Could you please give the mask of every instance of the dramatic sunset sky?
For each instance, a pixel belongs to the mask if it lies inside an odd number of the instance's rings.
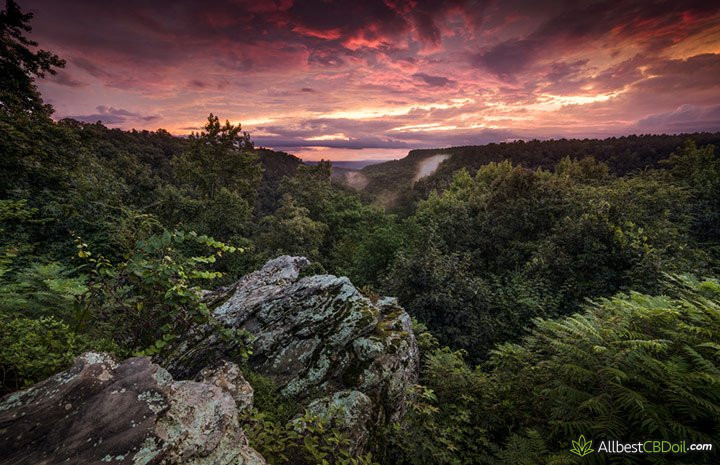
[[[32,38],[67,60],[66,69],[39,84],[45,98],[56,107],[56,116],[106,124],[112,127],[146,129],[164,128],[177,135],[197,130],[210,112],[243,125],[257,144],[295,153],[306,159],[383,159],[403,157],[411,148],[477,144],[522,138],[597,137],[635,133],[672,133],[720,129],[720,1],[495,1],[381,0],[173,1],[19,0],[21,7],[34,13]]]

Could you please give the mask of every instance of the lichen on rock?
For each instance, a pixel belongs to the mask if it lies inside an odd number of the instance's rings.
[[[187,465],[263,465],[266,461],[251,447],[239,425],[238,413],[252,408],[253,388],[246,382],[237,364],[241,341],[224,336],[218,325],[205,325],[186,335],[154,363],[146,357],[135,357],[119,363],[107,354],[87,353],[77,358],[71,368],[38,384],[0,399],[0,465],[58,463],[80,464],[95,463]],[[393,299],[369,300],[347,278],[328,275],[301,276],[301,270],[309,265],[307,258],[281,256],[230,286],[203,295],[213,309],[213,317],[227,329],[248,331],[255,336],[252,355],[246,362],[253,370],[272,379],[284,396],[312,414],[327,418],[351,440],[352,453],[362,453],[372,430],[402,417],[410,385],[416,384],[418,372],[418,351],[409,316]]]
[[[198,375],[197,380],[203,383],[213,385],[219,387],[224,391],[230,394],[234,401],[239,412],[243,412],[252,408],[253,404],[254,391],[252,386],[246,381],[239,367],[235,364],[224,359],[218,366],[205,368]]]
[[[259,270],[244,277],[234,284],[214,292],[205,293],[205,299],[215,304],[214,317],[227,328],[248,331],[254,335],[253,352],[248,361],[251,368],[273,379],[283,395],[298,402],[301,406],[318,405],[340,393],[357,392],[369,400],[363,408],[368,414],[343,416],[348,431],[366,431],[371,427],[399,419],[403,414],[408,388],[417,382],[418,366],[418,351],[409,315],[394,300],[386,298],[374,303],[355,288],[348,278],[329,275],[301,276],[301,271],[311,263],[304,257],[282,256],[268,262]],[[160,361],[172,374],[181,378],[193,378],[206,366],[220,359],[232,358],[237,342],[224,340],[209,326],[179,341],[172,353]],[[363,433],[353,437],[361,450],[368,435]]]
[[[71,368],[32,387],[5,397],[0,402],[0,465],[31,465],[56,463],[79,464],[106,463],[136,465],[155,464],[178,465],[265,465],[264,459],[250,447],[239,425],[236,404],[231,391],[218,384],[190,381],[176,381],[163,369],[144,357],[137,357],[118,363],[107,354],[87,353],[76,359]],[[229,373],[216,372],[213,379],[232,378],[232,365],[222,365]]]
[[[373,416],[373,402],[368,396],[359,391],[351,390],[337,392],[329,396],[313,400],[306,408],[310,413],[319,417],[325,418],[338,427],[339,431],[351,440],[350,453],[355,454],[360,453],[370,437],[369,427]]]

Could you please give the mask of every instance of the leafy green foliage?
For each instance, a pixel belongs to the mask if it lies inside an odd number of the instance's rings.
[[[279,208],[271,215],[264,217],[260,223],[255,246],[270,258],[285,254],[293,255],[302,254],[313,260],[320,258],[320,247],[328,230],[328,226],[321,222],[311,219],[307,208],[298,206],[290,195],[286,194]]]
[[[46,74],[56,74],[55,68],[64,66],[65,62],[55,55],[45,50],[35,50],[38,44],[24,35],[32,30],[28,23],[34,15],[22,12],[14,0],[7,0],[4,10],[0,11],[0,50],[2,54],[0,61],[0,112],[30,112],[46,114],[50,108],[44,106],[33,80],[34,77],[42,77]]]
[[[257,410],[245,414],[243,426],[249,438],[250,445],[257,449],[271,465],[291,464],[296,465],[378,465],[373,460],[371,454],[358,455],[352,453],[352,442],[328,419],[320,416],[314,415],[307,411],[285,424],[268,420],[266,416]]]
[[[247,197],[253,195],[261,173],[255,156],[247,150],[253,148],[248,133],[241,133],[241,125],[233,125],[228,121],[221,125],[218,117],[210,114],[204,131],[190,136],[190,148],[174,161],[174,171],[181,184],[204,197],[212,199],[224,188],[239,192],[241,196]]]
[[[178,335],[200,324],[213,324],[209,310],[201,298],[199,283],[218,278],[221,273],[206,269],[222,254],[237,252],[235,248],[196,233],[168,232],[139,242],[124,261],[113,262],[101,256],[95,257],[84,243],[77,242],[77,256],[85,264],[76,269],[57,263],[35,263],[25,268],[14,269],[11,257],[0,261],[0,317],[9,322],[8,332],[3,333],[3,340],[10,353],[5,353],[14,388],[39,380],[46,367],[60,368],[81,350],[104,348],[122,355],[138,352],[148,355],[158,353]],[[186,257],[177,250],[188,242],[210,248],[212,254]],[[225,337],[238,339],[242,356],[248,335],[218,328]],[[24,350],[27,357],[41,357],[47,352],[46,360],[18,359]],[[11,389],[11,385],[3,384],[3,390]]]
[[[97,350],[114,351],[118,348],[109,340],[92,340],[86,336],[72,331],[68,324],[52,316],[45,316],[37,318],[15,317],[0,313],[0,395],[19,389],[40,381],[68,367],[74,357],[87,350]]]
[[[0,319],[0,369],[2,376],[2,393],[17,389],[41,380],[67,367],[80,350],[80,344],[77,336],[65,323],[52,317],[42,317],[38,319],[22,318],[11,318],[3,314]]]
[[[429,325],[443,343],[467,350],[473,360],[482,360],[494,344],[519,337],[532,318],[571,313],[588,298],[611,295],[622,290],[657,291],[664,273],[688,271],[698,274],[709,273],[711,258],[697,246],[691,229],[692,219],[686,212],[688,196],[682,186],[667,182],[664,174],[652,173],[620,178],[610,177],[606,166],[587,159],[576,161],[566,158],[551,172],[522,168],[507,162],[485,164],[474,176],[459,170],[448,189],[419,203],[415,214],[407,220],[408,242],[398,252],[390,273],[390,289],[413,314]]]
[[[651,295],[636,293],[622,294],[587,305],[582,313],[559,319],[537,319],[531,333],[520,342],[499,345],[485,364],[474,369],[467,367],[462,353],[443,348],[426,347],[422,383],[406,420],[393,431],[392,443],[400,453],[392,458],[392,463],[508,463],[510,457],[522,463],[575,463],[569,452],[579,435],[596,440],[651,438],[709,443],[718,448],[717,433],[720,427],[720,282],[680,276],[669,277],[663,295]],[[712,463],[712,455],[696,455],[677,458],[673,463]],[[665,463],[665,458],[658,456],[655,463]]]
[[[91,267],[90,292],[87,298],[87,308],[94,313],[92,317],[101,326],[109,325],[117,339],[123,346],[146,355],[152,355],[159,352],[179,335],[197,325],[212,323],[211,312],[203,301],[199,283],[221,277],[221,273],[204,269],[226,253],[236,252],[236,248],[217,241],[206,236],[176,231],[163,233],[138,242],[136,248],[126,261],[114,264],[103,257],[94,258],[84,243],[78,243],[78,256],[86,260]],[[177,249],[187,243],[199,244],[210,249],[212,254],[188,257],[178,253]]]
[[[688,207],[692,220],[692,232],[699,241],[709,248],[715,257],[720,256],[717,244],[720,239],[720,159],[715,153],[714,146],[710,145],[698,148],[693,140],[687,140],[683,145],[667,159],[662,163],[670,168],[670,176],[689,191]]]
[[[516,424],[538,423],[532,416],[542,409],[549,440],[562,444],[568,436],[584,434],[594,438],[659,437],[666,439],[679,436],[699,442],[714,442],[713,433],[720,425],[719,355],[720,285],[715,280],[701,281],[682,277],[673,279],[673,284],[667,291],[670,295],[651,296],[637,293],[625,294],[599,301],[584,313],[560,320],[538,320],[536,329],[519,345],[512,344],[499,346],[488,364],[493,367],[493,376],[504,383],[503,397],[523,400],[528,408],[523,415],[504,418]]]
[[[262,412],[264,421],[284,425],[292,418],[300,413],[297,404],[285,398],[280,394],[278,386],[268,377],[264,376],[245,366],[242,369],[244,377],[253,388],[253,405],[257,412]]]
[[[12,274],[7,268],[0,266],[0,314],[13,314],[19,309],[24,317],[38,317],[49,313],[58,318],[68,321],[72,321],[80,310],[80,300],[89,290],[84,276],[72,276],[72,271],[58,263],[36,264]]]
[[[426,386],[417,386],[404,422],[394,425],[389,434],[389,442],[383,462],[387,463],[428,464],[468,464],[477,463],[477,459],[489,444],[483,425],[477,422],[477,412],[478,398],[483,398],[486,382],[484,376],[478,371],[474,371],[465,364],[463,353],[444,348],[433,351],[426,356],[423,371],[425,378],[421,380]]]
[[[386,214],[378,208],[364,204],[356,194],[338,189],[331,181],[331,167],[328,161],[316,165],[299,167],[293,178],[285,178],[279,188],[283,196],[282,206],[272,215],[264,220],[258,240],[259,246],[271,249],[284,241],[286,245],[283,250],[298,250],[297,241],[305,241],[306,252],[322,264],[326,269],[348,276],[358,285],[380,285],[402,241],[402,233],[398,230],[395,218]],[[270,226],[275,233],[267,234]],[[295,229],[296,238],[289,229]]]
[[[670,135],[634,135],[622,137],[613,137],[602,140],[594,139],[566,139],[521,141],[485,144],[486,145],[411,150],[405,158],[367,166],[359,172],[369,181],[362,193],[371,199],[396,211],[412,212],[414,203],[426,198],[434,191],[443,191],[451,185],[454,174],[463,169],[473,173],[487,164],[508,161],[516,165],[531,169],[557,170],[567,156],[579,159],[598,160],[608,167],[604,169],[615,175],[626,176],[661,166],[659,162],[669,156],[688,138],[692,138],[698,146],[712,144],[717,145],[720,141],[720,132]],[[434,173],[414,182],[419,162],[437,155],[450,155]]]

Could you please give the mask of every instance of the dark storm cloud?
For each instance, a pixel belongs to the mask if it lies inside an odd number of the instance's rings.
[[[307,35],[329,39],[340,40],[349,48],[366,45],[373,46],[392,43],[394,39],[413,30],[420,39],[428,43],[437,44],[441,41],[441,29],[443,21],[449,13],[456,12],[465,15],[473,26],[480,26],[487,1],[452,0],[419,0],[412,2],[400,0],[366,0],[362,1],[342,0],[329,2],[325,0],[307,0],[295,3],[287,12],[287,20],[294,30]]]
[[[345,61],[341,55],[335,52],[327,50],[313,50],[308,57],[308,63],[331,67],[339,67],[343,65]]]
[[[53,83],[73,88],[78,88],[87,86],[88,84],[84,82],[78,80],[72,77],[68,72],[60,70],[55,75],[51,75],[47,78]]]
[[[547,79],[554,82],[564,81],[575,78],[581,73],[588,63],[590,59],[583,59],[570,62],[557,62],[552,64],[550,71],[545,77]]]
[[[194,79],[189,82],[189,86],[194,87],[200,89],[208,88],[209,86],[210,85],[206,82],[198,79]]]
[[[626,86],[643,79],[642,67],[656,61],[640,55],[634,57],[613,65],[603,70],[585,82],[591,83],[595,91],[604,92],[609,92],[621,89]]]
[[[660,60],[652,64],[648,69],[648,73],[652,77],[638,84],[645,90],[670,91],[680,91],[690,89],[720,89],[720,54],[702,54],[682,60]]]
[[[413,78],[423,81],[426,84],[433,87],[443,87],[455,84],[455,81],[446,77],[440,76],[434,76],[419,72],[412,75]]]
[[[702,106],[717,103],[720,95],[720,54],[703,54],[685,59],[662,59],[648,60],[643,79],[638,80],[628,87],[621,95],[609,102],[596,105],[599,107],[611,105],[618,111],[628,114],[636,112],[643,112],[647,114],[664,113],[656,110],[658,103],[663,104],[665,109],[674,109],[686,104]]]
[[[540,43],[534,39],[511,39],[495,46],[486,52],[477,57],[477,62],[492,72],[502,77],[509,78],[515,73],[525,68],[537,54],[537,52],[540,48]]]
[[[111,77],[113,75],[101,66],[94,63],[92,61],[82,57],[78,57],[71,60],[71,63],[76,66],[85,71],[89,74],[94,77],[99,78]]]
[[[657,60],[638,55],[632,58],[600,70],[588,69],[588,59],[579,60],[568,62],[553,63],[548,73],[543,76],[542,80],[547,83],[543,86],[543,91],[558,95],[569,95],[583,93],[583,88],[588,87],[598,93],[613,92],[644,78],[640,67],[651,65]]]
[[[328,2],[323,0],[306,0],[294,4],[288,11],[288,18],[294,28],[302,33],[319,37],[336,38],[364,35],[368,40],[373,40],[393,36],[406,30],[409,25],[404,17],[396,10],[389,7],[383,0],[347,1]]]
[[[679,2],[675,1],[634,1],[608,0],[563,11],[547,20],[529,35],[506,40],[475,56],[477,64],[502,77],[511,78],[517,73],[526,69],[542,56],[550,55],[559,49],[570,49],[579,47],[591,40],[595,40],[610,36],[616,41],[632,38],[642,42],[646,50],[654,52],[662,49],[677,41],[680,35],[686,35],[693,31],[692,23],[701,23],[703,18],[720,11],[720,6],[716,2],[698,1]]]
[[[115,65],[155,66],[180,62],[210,51],[218,57],[218,63],[231,69],[248,70],[257,66],[282,66],[283,62],[266,60],[268,48],[285,55],[310,52],[309,62],[338,67],[344,62],[344,55],[362,47],[390,46],[394,41],[413,31],[422,39],[434,43],[440,41],[440,26],[449,12],[460,12],[480,23],[483,2],[464,0],[445,1],[421,0],[416,2],[372,0],[358,1],[305,0],[301,2],[258,2],[247,0],[220,0],[209,3],[186,0],[167,2],[149,2],[141,0],[129,0],[125,2],[98,2],[94,0],[76,0],[65,2],[50,0],[27,0],[28,8],[35,13],[39,31],[68,50],[75,49],[69,58],[79,61],[113,57]]]

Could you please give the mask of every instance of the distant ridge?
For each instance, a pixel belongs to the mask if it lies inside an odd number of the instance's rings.
[[[449,185],[456,171],[466,169],[472,174],[485,164],[507,160],[517,165],[532,169],[538,168],[551,169],[564,157],[579,159],[592,157],[608,165],[612,173],[621,176],[648,168],[658,167],[658,162],[671,154],[687,139],[691,139],[699,146],[711,144],[720,147],[720,132],[699,132],[694,133],[671,135],[634,135],[601,139],[559,139],[518,141],[487,144],[483,145],[411,150],[406,157],[381,163],[369,164],[352,174],[336,165],[338,169],[333,179],[360,192],[376,204],[394,210],[401,210],[434,191],[442,191]]]

